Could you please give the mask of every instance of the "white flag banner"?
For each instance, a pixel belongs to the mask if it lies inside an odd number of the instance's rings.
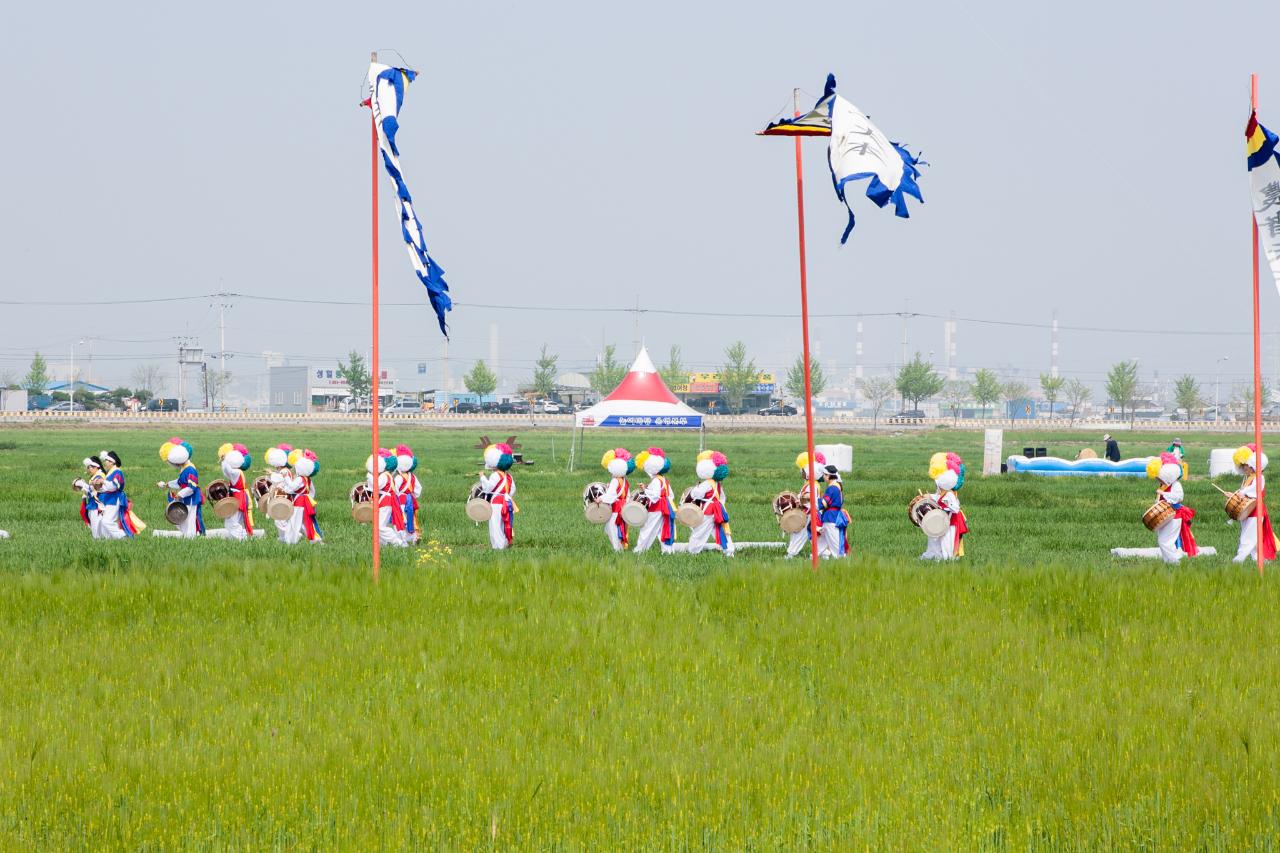
[[[1255,113],[1250,119],[1246,132],[1246,142],[1253,208],[1260,244],[1270,267],[1278,290],[1280,290],[1280,163],[1276,151],[1278,138],[1258,122]]]
[[[849,212],[848,223],[841,239],[842,244],[846,242],[855,225],[853,209],[846,193],[848,183],[867,180],[865,196],[879,207],[884,208],[892,201],[896,216],[909,218],[906,195],[923,201],[917,181],[922,161],[902,144],[892,141],[853,104],[837,94],[834,75],[828,75],[823,95],[809,113],[799,117],[783,118],[770,123],[760,134],[767,136],[829,136],[828,159],[837,196]]]

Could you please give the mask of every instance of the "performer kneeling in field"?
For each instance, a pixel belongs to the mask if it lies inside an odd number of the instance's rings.
[[[823,470],[823,478],[826,483],[826,487],[820,499],[820,535],[819,555],[824,559],[845,557],[849,551],[847,532],[850,521],[849,515],[843,506],[843,489],[838,470],[835,465],[826,465]]]
[[[101,538],[108,539],[132,538],[147,527],[133,512],[132,503],[125,493],[125,476],[120,464],[120,456],[114,451],[103,450],[99,455],[105,475],[99,495],[101,505],[100,522]]]
[[[159,481],[156,486],[169,489],[169,500],[184,503],[188,509],[187,515],[178,527],[180,538],[193,538],[204,535],[205,527],[202,515],[203,494],[200,487],[197,469],[190,462],[193,453],[191,444],[176,437],[160,447],[160,457],[179,472],[177,478],[171,481]]]
[[[1174,508],[1175,514],[1155,530],[1156,539],[1161,558],[1166,564],[1178,564],[1184,555],[1194,557],[1198,552],[1191,530],[1191,523],[1196,514],[1192,509],[1183,505],[1184,489],[1180,481],[1184,472],[1180,458],[1176,452],[1166,452],[1148,462],[1147,473],[1149,477],[1159,481],[1155,500],[1166,502]]]
[[[397,462],[393,480],[393,489],[401,505],[405,523],[405,538],[408,543],[417,543],[420,539],[421,533],[418,512],[422,487],[420,481],[413,472],[419,463],[411,448],[400,443],[395,450]]]
[[[790,535],[786,552],[786,559],[797,557],[810,541],[812,531],[810,524],[806,524],[805,528]],[[803,485],[799,494],[804,506],[807,507],[813,493],[810,487],[811,482],[808,477],[808,452],[801,452],[796,459],[796,464],[802,473]],[[821,481],[826,460],[824,454],[815,450],[814,459],[815,463],[814,474],[816,481]],[[821,538],[821,525],[818,533]]]
[[[611,508],[611,516],[604,526],[606,538],[615,552],[625,550],[629,544],[629,528],[622,516],[622,510],[628,499],[630,492],[630,483],[625,477],[635,469],[636,463],[631,454],[624,447],[606,451],[602,459],[602,465],[610,474],[611,478],[603,494],[599,497],[598,502]]]
[[[1249,499],[1265,500],[1265,486],[1262,474],[1269,462],[1266,453],[1259,455],[1254,444],[1250,443],[1236,450],[1233,455],[1237,470],[1244,478],[1238,493]],[[1258,545],[1257,518],[1252,514],[1241,522],[1238,551],[1234,559],[1234,563],[1242,563],[1250,559],[1256,559]],[[1264,503],[1261,509],[1263,529],[1262,542],[1262,558],[1267,561],[1274,560],[1277,554],[1277,541]]]
[[[508,472],[514,463],[512,448],[506,444],[493,444],[484,449],[484,467],[492,473],[480,476],[481,494],[492,504],[492,512],[489,522],[489,534],[491,547],[496,550],[508,548],[513,543],[514,514],[519,511],[514,501],[516,488],[513,477]]]
[[[289,463],[295,474],[297,487],[293,495],[294,511],[288,522],[291,542],[306,541],[312,543],[323,543],[322,533],[318,525],[317,508],[313,479],[321,470],[316,454],[308,449],[294,449],[289,456]]]
[[[633,553],[642,553],[648,550],[656,540],[660,543],[661,554],[674,553],[675,532],[676,528],[675,517],[676,512],[670,484],[665,474],[670,470],[670,461],[661,448],[652,447],[639,453],[636,458],[636,463],[651,479],[645,490],[648,507],[648,515],[637,539]]]
[[[218,448],[218,454],[221,471],[228,485],[230,495],[237,503],[237,512],[223,520],[227,538],[243,541],[253,536],[254,526],[252,513],[253,497],[249,493],[249,487],[243,473],[251,468],[252,461],[246,445],[225,443]]]
[[[102,504],[99,491],[105,480],[102,470],[102,462],[98,456],[86,457],[82,462],[85,472],[84,478],[75,479],[72,485],[83,493],[79,509],[81,518],[90,531],[92,538],[101,539],[101,516]]]
[[[722,483],[729,473],[726,455],[717,451],[704,451],[698,455],[695,471],[701,482],[693,488],[690,494],[693,499],[705,501],[703,508],[704,518],[690,533],[688,551],[692,554],[699,554],[713,534],[724,555],[728,557],[734,556],[734,545],[731,534],[726,498]]]
[[[405,521],[402,504],[394,488],[393,476],[397,463],[397,456],[387,449],[380,447],[376,461],[372,456],[367,459],[366,466],[368,473],[367,482],[376,495],[376,522],[378,526],[380,544],[396,547],[407,547],[409,543],[405,535]],[[375,487],[375,463],[377,472]]]
[[[968,532],[967,520],[961,509],[957,492],[964,484],[965,467],[958,454],[939,452],[930,457],[929,475],[935,482],[936,490],[933,497],[940,507],[949,517],[950,523],[947,529],[940,537],[928,537],[926,551],[921,555],[921,559],[936,560],[951,560],[964,556],[963,536]]]

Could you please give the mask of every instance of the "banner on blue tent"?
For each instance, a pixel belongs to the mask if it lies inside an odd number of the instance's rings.
[[[702,425],[702,415],[683,416],[610,415],[598,422],[593,418],[589,417],[581,419],[580,427],[599,427],[653,429],[668,429],[673,428],[700,429]]]

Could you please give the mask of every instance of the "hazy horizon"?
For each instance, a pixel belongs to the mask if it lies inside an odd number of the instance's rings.
[[[369,287],[369,115],[357,106],[370,49],[394,47],[422,74],[408,93],[399,140],[407,182],[459,307],[451,314],[450,375],[490,354],[490,324],[499,325],[498,371],[511,385],[527,378],[543,342],[561,356],[561,371],[589,369],[603,341],[629,362],[638,336],[660,364],[678,343],[691,370],[715,369],[728,342],[742,338],[762,369],[782,371],[800,350],[797,292],[792,142],[754,136],[802,87],[809,107],[830,70],[846,96],[930,163],[920,180],[925,199],[906,221],[858,201],[858,226],[844,249],[838,243],[846,214],[832,193],[821,140],[804,142],[813,341],[840,371],[854,365],[854,314],[865,314],[865,370],[874,375],[899,361],[904,311],[958,317],[958,367],[990,367],[1029,382],[1049,368],[1051,316],[1061,320],[1061,372],[1097,384],[1111,362],[1139,358],[1144,382],[1191,372],[1209,384],[1223,355],[1223,388],[1240,386],[1250,367],[1248,189],[1242,150],[1250,71],[1261,74],[1261,121],[1280,126],[1280,63],[1269,49],[1280,11],[1234,2],[1186,13],[1096,3],[1046,10],[1012,6],[859,9],[835,16],[829,4],[708,8],[659,2],[632,12],[587,5],[400,8],[376,15],[355,7],[229,3],[216,9],[24,5],[11,11],[0,68],[35,108],[0,141],[4,188],[0,372],[24,373],[36,348],[64,369],[71,343],[92,337],[94,379],[124,385],[138,362],[159,362],[172,377],[179,335],[218,352],[218,299],[132,304],[124,302],[227,292],[302,300],[363,302]],[[262,351],[282,351],[296,364],[328,362],[369,345],[368,307],[232,299],[226,312],[227,368],[250,396],[264,373]],[[414,379],[418,362],[438,381],[443,342],[401,245],[386,180],[382,181],[383,362]],[[907,348],[943,362],[943,318],[909,319]],[[1261,288],[1264,329],[1280,307],[1266,268]],[[634,308],[758,317],[676,316],[579,310]],[[1268,334],[1265,371],[1280,379],[1280,344]]]

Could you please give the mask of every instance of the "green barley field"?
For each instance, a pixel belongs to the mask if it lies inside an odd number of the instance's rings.
[[[1208,451],[1245,438],[1186,435],[1197,539],[1220,553],[1175,567],[1111,559],[1108,548],[1155,544],[1138,519],[1153,495],[1148,480],[981,478],[981,434],[940,429],[900,436],[820,435],[853,445],[856,469],[846,482],[854,557],[811,569],[778,553],[615,556],[582,515],[579,495],[610,442],[667,447],[677,486],[690,484],[697,437],[591,435],[578,473],[566,472],[567,432],[521,432],[530,466],[518,468],[516,549],[494,555],[461,508],[479,461],[476,433],[405,428],[385,440],[410,442],[420,456],[429,546],[385,553],[381,583],[371,583],[366,528],[350,521],[346,496],[368,452],[362,433],[345,429],[185,430],[207,483],[222,441],[246,442],[259,465],[265,445],[283,440],[318,452],[322,546],[153,539],[95,544],[79,521],[70,484],[84,455],[111,448],[121,453],[138,513],[151,525],[163,525],[158,448],[170,430],[73,428],[0,430],[0,552],[0,845],[5,849],[352,849],[413,848],[592,849],[1275,849],[1280,846],[1280,595],[1276,575],[1230,564],[1237,538],[1205,473]],[[780,540],[769,506],[774,493],[797,485],[798,435],[728,434],[707,437],[730,457],[729,504],[738,541]],[[961,497],[972,528],[966,560],[946,567],[916,562],[924,541],[904,515],[934,450],[957,450],[971,466]],[[1006,433],[1006,454],[1033,443],[1070,458],[1093,435]],[[1161,451],[1172,435],[1123,434],[1126,456]]]

